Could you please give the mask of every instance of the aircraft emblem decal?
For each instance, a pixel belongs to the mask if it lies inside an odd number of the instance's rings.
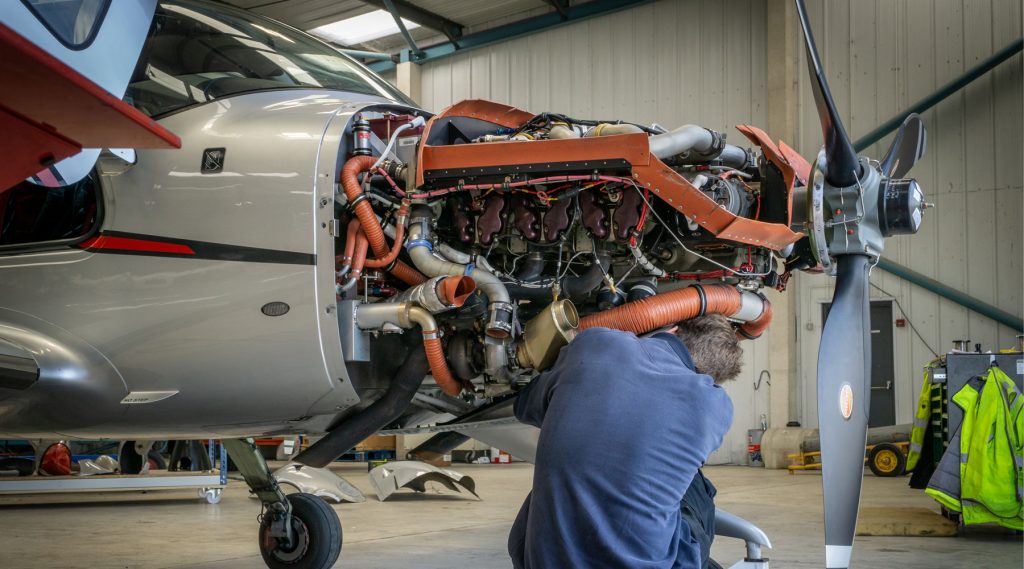
[[[218,173],[223,170],[226,148],[209,148],[204,151],[202,160],[201,171],[202,174]]]

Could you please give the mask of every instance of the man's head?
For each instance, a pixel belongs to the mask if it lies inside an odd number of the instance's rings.
[[[698,372],[711,376],[717,385],[732,379],[740,373],[742,365],[742,350],[732,325],[723,315],[711,314],[689,320],[679,322],[675,334],[685,344],[691,355],[695,367]]]

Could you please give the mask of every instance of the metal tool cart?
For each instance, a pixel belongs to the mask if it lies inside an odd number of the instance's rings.
[[[211,469],[196,472],[168,471],[151,472],[144,474],[109,474],[57,476],[34,475],[18,477],[0,478],[0,495],[15,494],[103,492],[150,490],[197,489],[199,496],[211,504],[219,503],[223,489],[227,483],[227,454],[225,448],[214,440],[210,440],[206,446]],[[216,460],[219,451],[219,466]]]

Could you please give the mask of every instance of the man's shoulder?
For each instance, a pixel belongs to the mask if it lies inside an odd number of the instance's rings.
[[[636,343],[638,337],[634,333],[608,328],[597,327],[593,328],[589,328],[578,333],[573,341],[573,344],[600,344],[604,343],[624,345]]]

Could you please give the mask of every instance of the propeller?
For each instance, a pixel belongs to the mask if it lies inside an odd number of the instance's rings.
[[[823,133],[826,162],[828,166],[825,179],[833,186],[846,187],[856,183],[860,168],[855,150],[846,133],[828,87],[827,79],[816,48],[809,20],[803,0],[796,0],[796,6],[804,37],[813,94]]]
[[[904,120],[880,165],[883,174],[890,178],[901,178],[906,175],[915,164],[922,158],[926,148],[926,131],[921,117],[917,113],[912,113]]]
[[[808,225],[813,254],[827,273],[836,275],[832,306],[823,327],[817,367],[817,396],[823,477],[826,559],[826,569],[846,569],[850,565],[861,491],[870,402],[871,351],[869,309],[869,272],[883,251],[885,236],[916,233],[922,220],[923,195],[915,179],[900,180],[923,155],[926,137],[923,122],[914,114],[903,122],[884,160],[876,167],[867,159],[859,158],[847,135],[833,101],[814,41],[804,1],[795,0],[806,48],[811,84],[825,142],[808,187]]]

